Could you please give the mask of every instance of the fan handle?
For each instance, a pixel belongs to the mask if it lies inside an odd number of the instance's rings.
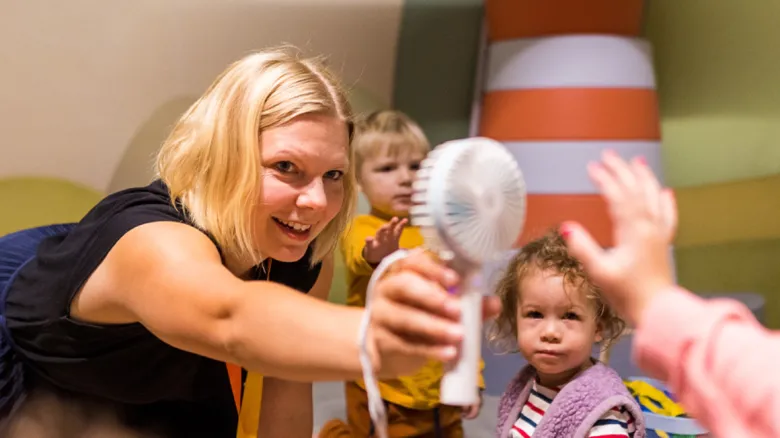
[[[464,330],[464,336],[460,345],[458,357],[445,365],[445,371],[440,388],[440,398],[442,404],[456,406],[468,406],[478,404],[479,400],[478,378],[479,372],[479,361],[481,356],[482,318],[482,305],[483,295],[478,283],[481,275],[478,270],[472,270],[463,283],[459,292],[461,303],[461,318],[460,322]]]

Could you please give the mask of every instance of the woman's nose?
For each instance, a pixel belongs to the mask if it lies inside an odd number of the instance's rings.
[[[326,207],[327,203],[327,198],[325,192],[323,181],[319,178],[314,180],[304,188],[302,192],[298,197],[297,203],[299,208],[318,209],[322,209]]]

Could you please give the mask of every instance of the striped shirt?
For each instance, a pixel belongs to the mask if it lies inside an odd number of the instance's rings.
[[[530,438],[555,397],[561,389],[560,387],[551,389],[534,382],[530,395],[510,432],[510,438]],[[610,438],[625,437],[633,437],[635,430],[634,420],[624,407],[611,409],[596,422],[590,430],[588,437]]]

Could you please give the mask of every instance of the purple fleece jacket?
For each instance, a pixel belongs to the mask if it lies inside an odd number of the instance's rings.
[[[646,434],[643,415],[639,406],[629,393],[622,380],[614,370],[597,361],[594,365],[565,385],[555,398],[534,432],[533,438],[586,438],[594,423],[611,409],[617,407],[625,407],[633,417],[636,428],[635,438],[645,438]],[[524,405],[527,400],[536,375],[534,368],[528,365],[516,376],[502,396],[499,404],[497,434],[497,438],[507,438]]]

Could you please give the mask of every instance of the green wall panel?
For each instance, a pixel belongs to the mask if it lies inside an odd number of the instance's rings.
[[[397,54],[395,87],[393,104],[395,108],[405,112],[418,121],[434,145],[443,141],[467,136],[471,109],[474,95],[474,80],[482,16],[482,0],[405,0]]]

